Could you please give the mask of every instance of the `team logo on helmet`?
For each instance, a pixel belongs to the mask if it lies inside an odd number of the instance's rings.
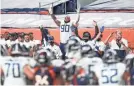
[[[91,58],[95,56],[96,55],[95,51],[93,51],[90,45],[84,45],[82,46],[81,47],[81,51],[82,57],[87,57]]]

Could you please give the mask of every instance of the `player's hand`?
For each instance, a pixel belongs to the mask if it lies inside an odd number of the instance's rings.
[[[76,12],[79,13],[80,13],[80,9],[76,9]]]
[[[38,27],[41,29],[43,29],[43,25],[42,25]]]
[[[105,27],[103,25],[100,29],[100,32],[103,33]]]
[[[76,12],[79,13],[80,13],[80,8],[81,8],[80,4],[77,4],[77,7]]]
[[[119,43],[123,45],[125,45],[120,39]]]
[[[96,26],[97,26],[97,23],[94,19],[93,21],[93,25]]]
[[[116,32],[112,32],[110,35],[111,38],[115,33]]]
[[[48,10],[50,14],[53,14],[52,10],[52,6],[50,6],[50,8]]]

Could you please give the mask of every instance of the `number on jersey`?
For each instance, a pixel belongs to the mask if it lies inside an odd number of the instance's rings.
[[[38,76],[38,82],[37,80],[35,85],[37,86],[40,85],[49,85],[48,76],[46,74],[43,78],[40,76]]]
[[[118,80],[115,80],[118,74],[118,73],[117,69],[113,69],[109,70],[112,72],[110,73],[114,73],[112,75],[108,75],[105,73],[110,72],[106,70],[108,69],[104,69],[104,71],[103,69],[101,73],[103,74],[101,74],[103,78],[104,82],[103,80],[103,84],[110,83],[118,83]]]
[[[20,64],[18,63],[5,63],[5,64],[7,67],[7,71],[6,76],[8,77],[10,72],[12,72],[13,77],[17,78],[20,77]]]
[[[61,28],[61,32],[69,32],[70,26],[71,25],[62,25]]]

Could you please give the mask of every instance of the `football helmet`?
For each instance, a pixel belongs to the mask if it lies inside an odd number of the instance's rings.
[[[90,58],[95,57],[96,54],[95,51],[93,51],[90,45],[86,44],[87,45],[82,45],[81,47],[81,51],[82,57],[89,57]]]
[[[81,41],[80,38],[75,35],[73,35],[68,38],[70,39],[75,39],[80,42]]]
[[[47,48],[48,49],[44,48],[41,48],[43,49],[38,50],[36,54],[35,59],[40,65],[51,65],[51,59],[52,61],[55,57],[56,58],[53,52],[51,52],[53,51]]]
[[[70,39],[67,41],[66,48],[66,57],[70,58],[68,59],[73,59],[71,58],[76,59],[77,59],[77,60],[81,58],[81,52],[80,54],[81,50],[81,47],[80,42],[76,39]]]
[[[106,50],[106,51],[103,56],[102,58],[105,64],[106,63],[116,63],[120,61],[119,57],[118,56],[116,51],[111,49],[110,49]]]
[[[81,48],[79,47],[81,46],[79,41],[76,39],[69,39],[67,42],[66,47],[66,51],[70,52],[72,51],[76,51]]]

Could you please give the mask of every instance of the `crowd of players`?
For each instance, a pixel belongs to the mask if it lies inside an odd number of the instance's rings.
[[[1,85],[7,86],[16,85],[33,85],[37,86],[48,85],[134,85],[134,54],[129,51],[127,42],[122,36],[121,31],[117,31],[110,34],[108,38],[104,42],[101,40],[103,36],[104,26],[100,30],[94,20],[95,34],[92,38],[89,32],[84,32],[82,38],[78,36],[77,28],[80,16],[78,13],[78,20],[74,24],[70,23],[70,16],[65,17],[65,20],[61,22],[57,20],[55,16],[50,11],[50,15],[51,15],[55,22],[60,28],[60,40],[61,42],[59,47],[54,41],[54,37],[50,35],[47,29],[40,27],[42,34],[42,40],[34,40],[33,33],[10,33],[6,32],[1,36],[0,43],[1,50],[0,61],[0,73]],[[116,38],[109,43],[109,39],[113,36]]]

